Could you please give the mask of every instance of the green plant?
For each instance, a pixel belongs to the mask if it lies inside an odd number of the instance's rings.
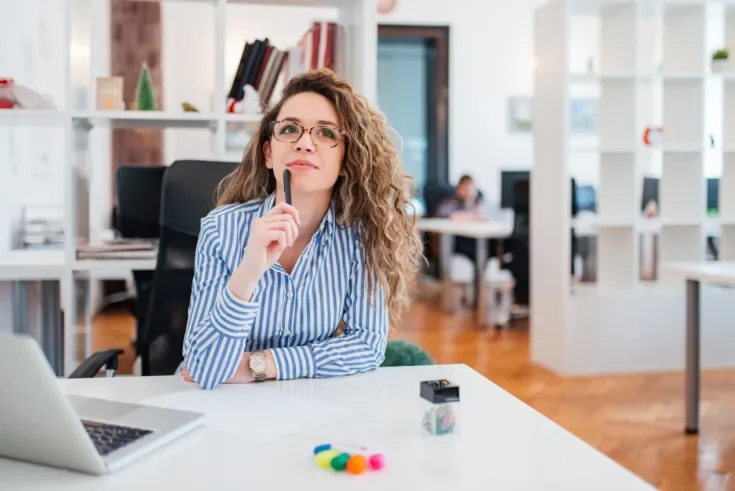
[[[144,62],[138,79],[136,90],[136,110],[155,110],[157,109],[153,85],[148,66]]]
[[[724,49],[719,49],[714,52],[712,56],[712,60],[727,60],[729,56],[729,50],[726,48],[722,48]]]

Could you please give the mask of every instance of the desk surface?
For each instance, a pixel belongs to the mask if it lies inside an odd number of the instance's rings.
[[[718,284],[726,286],[735,286],[735,262],[719,261],[709,261],[705,262],[689,262],[669,263],[664,265],[664,268],[685,278],[705,282]]]
[[[654,488],[466,366],[448,365],[424,367],[390,368],[351,377],[316,380],[312,379],[221,387],[209,393],[173,377],[124,378],[60,381],[65,393],[142,403],[153,397],[184,394],[197,408],[210,403],[205,426],[114,474],[100,478],[0,459],[0,488],[5,491],[46,489],[84,491],[151,489],[194,490],[292,489],[297,490],[477,490],[650,491]],[[429,436],[420,429],[425,403],[419,396],[420,380],[446,378],[461,385],[461,434],[452,436]],[[383,471],[354,476],[319,469],[313,461],[313,447],[324,442],[357,444],[385,453],[387,466]],[[314,411],[316,403],[334,416],[289,433],[282,431],[306,411]],[[257,406],[279,405],[264,418],[257,417]],[[237,420],[236,427],[223,428],[222,419]],[[211,404],[225,399],[229,404]],[[261,437],[272,434],[272,440]]]
[[[512,232],[513,226],[512,222],[501,220],[459,221],[442,218],[422,218],[417,220],[417,226],[420,231],[448,234],[457,236],[477,238],[504,238],[510,236]]]

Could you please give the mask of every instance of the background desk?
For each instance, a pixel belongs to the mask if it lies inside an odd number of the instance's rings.
[[[457,236],[477,239],[475,274],[477,293],[477,316],[479,325],[487,325],[486,310],[486,302],[484,274],[488,256],[487,245],[487,239],[501,239],[510,237],[513,230],[513,223],[509,220],[463,221],[457,221],[444,218],[423,218],[416,221],[419,231],[437,233],[440,237],[440,251],[442,291],[442,302],[445,310],[450,311],[453,303],[451,299],[452,292],[451,275],[449,270],[453,248],[453,238]]]
[[[686,416],[685,431],[692,434],[699,432],[700,379],[701,379],[700,346],[701,317],[700,306],[700,287],[702,282],[706,282],[727,287],[735,287],[735,262],[728,262],[715,261],[711,262],[673,263],[666,265],[666,269],[683,276],[686,282],[686,384],[685,399]]]
[[[7,491],[52,489],[56,491],[149,490],[321,490],[477,490],[650,491],[654,488],[464,365],[383,369],[350,377],[317,380],[313,379],[222,387],[207,393],[174,377],[121,377],[110,379],[64,380],[59,382],[67,393],[131,402],[188,390],[195,401],[226,397],[229,403],[213,409],[212,419],[226,415],[235,419],[242,428],[222,429],[214,421],[115,474],[99,478],[0,459],[0,489]],[[425,404],[419,396],[420,380],[446,378],[461,385],[461,436],[429,436],[420,428]],[[359,444],[386,454],[387,467],[383,471],[354,476],[319,469],[313,461],[313,447],[324,442]],[[312,401],[341,407],[343,416],[256,444],[244,435],[248,428],[259,427],[257,433],[275,431]],[[278,398],[280,402],[294,401],[280,406],[278,414],[255,421],[253,406]]]

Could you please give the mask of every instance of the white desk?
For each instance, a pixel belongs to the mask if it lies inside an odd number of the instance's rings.
[[[222,387],[207,393],[172,377],[65,380],[59,382],[67,393],[134,402],[179,391],[196,391],[195,400],[227,396],[230,406],[214,408],[209,417],[230,414],[246,430],[256,425],[279,428],[290,412],[296,414],[307,400],[342,407],[347,414],[264,442],[254,443],[241,431],[212,428],[213,422],[112,475],[100,478],[0,459],[0,488],[4,491],[31,491],[52,489],[56,491],[151,490],[199,491],[204,490],[387,490],[458,491],[462,490],[567,491],[650,491],[654,488],[464,365],[392,368],[350,377],[318,380],[313,379]],[[420,429],[424,406],[419,394],[420,380],[446,378],[461,385],[461,435],[430,436]],[[313,460],[313,447],[324,442],[362,445],[386,455],[386,469],[357,476],[319,469]],[[260,402],[267,406],[269,397],[285,403],[272,419],[252,420],[253,413],[247,409]]]
[[[701,318],[700,305],[700,284],[704,282],[730,287],[735,287],[735,262],[715,262],[671,263],[663,266],[670,271],[682,275],[686,282],[686,377],[685,406],[686,410],[685,429],[686,433],[695,434],[699,432],[700,378],[700,332],[701,328],[700,323]]]
[[[444,218],[422,218],[417,221],[417,228],[423,232],[433,232],[440,235],[440,255],[442,267],[441,278],[443,284],[442,293],[443,306],[446,311],[451,311],[453,304],[451,300],[452,288],[449,267],[453,250],[453,240],[455,236],[472,238],[476,239],[476,256],[475,273],[477,293],[477,321],[479,325],[486,326],[486,301],[484,273],[488,255],[487,246],[487,239],[503,239],[511,236],[514,224],[509,220],[457,221]]]

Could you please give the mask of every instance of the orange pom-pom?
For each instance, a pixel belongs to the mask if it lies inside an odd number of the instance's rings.
[[[349,472],[353,474],[361,474],[365,470],[366,466],[366,460],[364,456],[358,455],[353,455],[348,461],[346,467]]]

